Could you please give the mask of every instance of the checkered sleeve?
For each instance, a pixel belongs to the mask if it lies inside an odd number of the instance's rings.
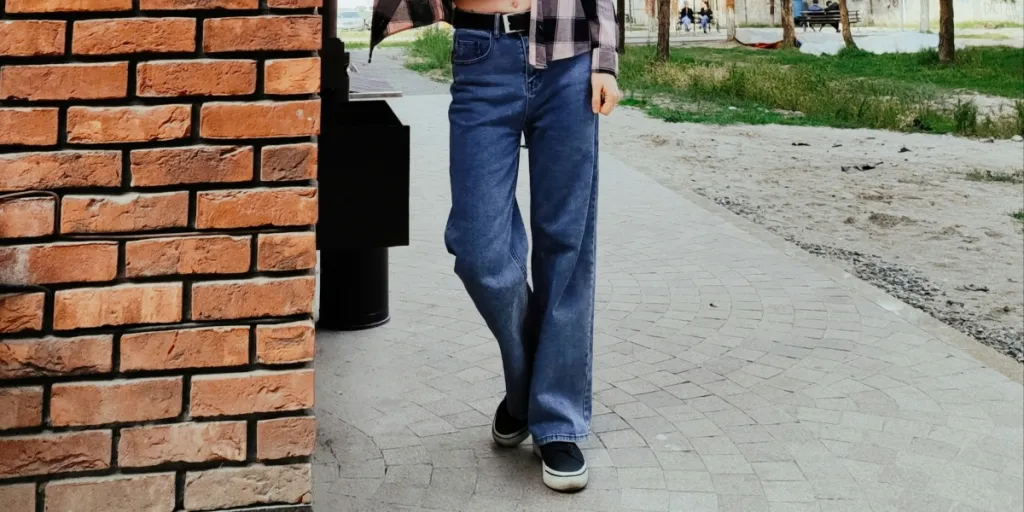
[[[592,68],[594,72],[607,73],[618,76],[618,55],[617,51],[618,41],[617,27],[614,4],[614,0],[595,0],[597,5],[597,14],[596,18],[589,20],[592,46]]]

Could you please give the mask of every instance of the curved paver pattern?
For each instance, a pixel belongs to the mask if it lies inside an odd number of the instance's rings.
[[[441,237],[448,206],[445,97],[419,97],[393,103],[402,120],[413,126],[413,246],[392,251],[392,322],[383,328],[357,333],[319,333],[317,362],[320,445],[317,455],[315,501],[318,510],[553,511],[871,511],[1020,511],[1024,505],[1024,397],[1022,386],[793,258],[614,160],[603,157],[593,435],[584,446],[591,469],[591,484],[585,492],[567,497],[544,489],[537,464],[526,446],[505,452],[491,447],[489,419],[504,390],[498,348],[453,273]]]

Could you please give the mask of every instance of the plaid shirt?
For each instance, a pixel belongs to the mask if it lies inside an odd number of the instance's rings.
[[[594,71],[618,75],[618,37],[613,0],[534,0],[531,15],[532,30],[529,35],[529,63],[536,68],[545,68],[548,61],[570,58],[588,51],[592,51],[592,67]],[[387,37],[408,29],[452,21],[453,0],[375,0],[372,22],[370,51]]]

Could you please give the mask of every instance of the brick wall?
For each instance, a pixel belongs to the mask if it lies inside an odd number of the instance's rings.
[[[315,444],[313,355],[314,233],[317,211],[315,135],[319,132],[320,0],[0,0],[0,508],[5,512],[59,512],[218,510],[274,505],[298,509],[311,501],[310,457]]]

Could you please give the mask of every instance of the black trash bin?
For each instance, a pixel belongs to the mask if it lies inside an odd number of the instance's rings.
[[[327,42],[322,52],[324,81],[318,175],[319,187],[319,220],[317,226],[317,247],[320,252],[320,307],[318,327],[337,330],[355,330],[378,326],[388,321],[388,248],[409,245],[409,128],[402,123],[385,101],[348,101],[347,55],[340,40]]]

